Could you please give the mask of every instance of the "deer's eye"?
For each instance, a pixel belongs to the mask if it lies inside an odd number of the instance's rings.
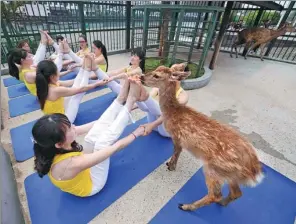
[[[155,78],[159,78],[160,77],[156,74],[152,76]]]

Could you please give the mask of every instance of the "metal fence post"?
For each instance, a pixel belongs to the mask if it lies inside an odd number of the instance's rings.
[[[9,39],[9,35],[7,29],[6,30],[7,25],[7,21],[6,20],[8,19],[7,8],[6,10],[5,6],[3,2],[1,2],[1,6],[3,14],[4,14],[4,18],[2,18],[2,23],[3,21],[2,27],[1,27],[5,38],[9,47],[9,48],[13,48],[13,46],[10,37]]]
[[[291,1],[288,8],[285,13],[285,14],[280,22],[279,27],[281,27],[286,21],[290,13],[294,6],[295,2],[296,1]],[[276,38],[272,40],[269,45],[266,51],[264,56],[268,56],[274,45],[277,39],[278,38]]]
[[[208,27],[207,32],[207,36],[206,40],[204,44],[203,51],[199,62],[199,66],[197,74],[200,74],[200,72],[204,64],[207,55],[208,49],[209,51],[210,44],[212,40],[212,36],[214,32],[215,27],[215,23],[217,19],[218,13],[216,10],[212,15],[211,17],[211,21]]]
[[[146,7],[144,10],[144,19],[143,34],[142,38],[143,40],[142,45],[142,49],[146,49],[147,48],[148,34],[148,29],[149,19],[150,9],[149,11]]]
[[[127,1],[126,4],[126,50],[130,49],[130,38],[131,22],[131,1]]]
[[[81,29],[82,34],[86,36],[86,29],[85,25],[84,10],[84,3],[82,2],[78,2],[79,14],[80,19]]]
[[[171,62],[174,63],[175,63],[176,55],[176,50],[177,52],[179,38],[182,26],[182,24],[184,17],[185,11],[183,10],[182,9],[179,15],[178,25],[176,35],[176,41],[175,39],[173,50]]]

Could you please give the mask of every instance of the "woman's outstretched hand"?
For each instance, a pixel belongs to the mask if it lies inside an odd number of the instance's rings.
[[[128,76],[128,80],[132,83],[136,83],[135,84],[141,85],[141,80],[139,75],[134,75],[129,77]]]
[[[141,126],[140,126],[131,133],[133,133],[135,137],[143,136],[145,132],[145,127]]]
[[[154,127],[153,124],[149,123],[145,124],[140,126],[144,128],[144,132],[143,136],[147,136],[148,135],[152,132]]]
[[[96,83],[97,88],[99,86],[104,86],[105,85],[110,81],[106,79],[102,80],[98,80]]]

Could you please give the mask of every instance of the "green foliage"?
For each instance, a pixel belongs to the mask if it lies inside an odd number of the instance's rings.
[[[265,11],[262,16],[259,24],[263,24],[263,22],[267,20],[271,20],[271,24],[277,24],[280,18],[281,17],[279,12],[273,11],[271,12]],[[255,11],[250,11],[244,16],[243,21],[245,26],[249,27],[253,26],[253,24],[257,16],[259,11],[257,10]]]
[[[148,57],[150,58],[146,58],[145,65],[145,71],[147,72],[155,70],[158,66],[163,65],[167,67],[169,67],[171,64],[171,59],[165,59],[163,64],[162,62],[161,64],[161,58],[153,57]],[[191,70],[191,75],[186,79],[191,79],[195,78],[200,77],[205,73],[204,69],[201,69],[201,74],[197,74],[198,68],[199,70],[199,65],[193,63],[189,63],[188,65],[190,72]],[[176,59],[176,63],[180,63],[185,62],[184,60]]]

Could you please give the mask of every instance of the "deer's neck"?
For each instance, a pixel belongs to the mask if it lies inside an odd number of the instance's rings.
[[[180,106],[180,105],[176,97],[177,85],[177,83],[175,82],[170,82],[166,87],[162,88],[159,89],[159,101],[161,110],[164,116],[166,117],[175,110],[177,110]]]
[[[270,40],[271,40],[277,37],[285,34],[286,32],[286,30],[284,26],[283,28],[281,28],[277,30],[272,30],[271,35],[269,39]]]

